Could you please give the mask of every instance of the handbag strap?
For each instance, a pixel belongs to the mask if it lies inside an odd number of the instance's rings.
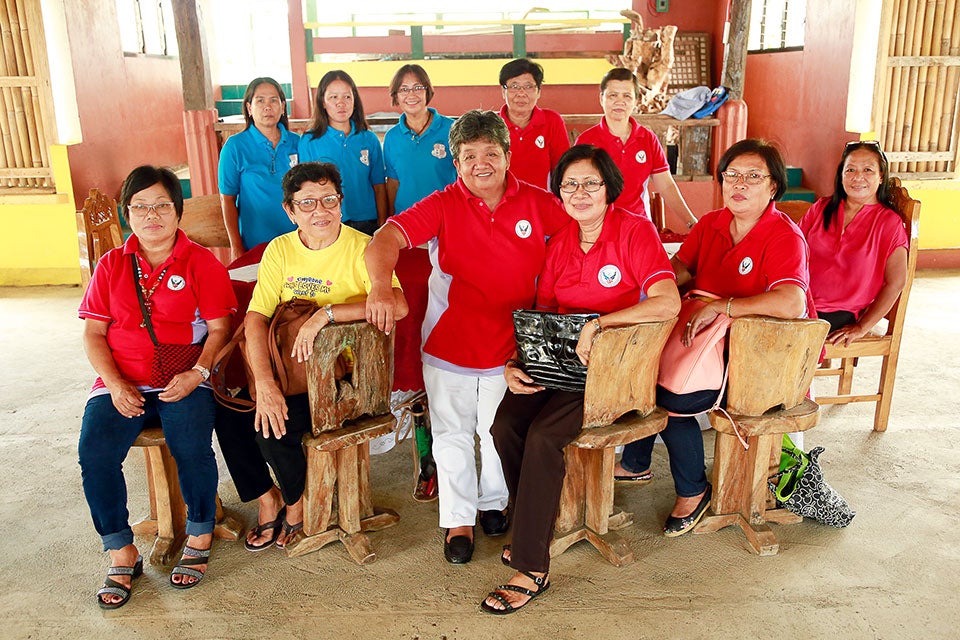
[[[244,325],[242,321],[230,340],[215,355],[211,369],[211,385],[216,401],[226,408],[245,413],[255,410],[256,402],[232,396],[228,392],[226,384],[226,368],[235,350],[245,339]]]

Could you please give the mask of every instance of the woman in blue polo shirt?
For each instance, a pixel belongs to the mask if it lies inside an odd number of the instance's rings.
[[[427,72],[419,64],[404,64],[394,75],[389,88],[392,104],[402,109],[399,123],[390,129],[385,136],[383,146],[386,165],[386,188],[390,215],[402,212],[423,198],[455,182],[457,175],[449,149],[449,133],[454,119],[438,114],[436,110],[427,106],[435,94]]]
[[[356,85],[350,76],[342,70],[331,70],[321,78],[314,102],[314,113],[310,127],[301,139],[298,147],[300,160],[330,162],[337,166],[343,180],[342,222],[371,236],[387,218],[387,200],[382,147],[379,140],[367,125],[361,100]]]
[[[228,137],[221,151],[218,169],[218,183],[224,220],[230,244],[231,260],[235,260],[247,250],[295,229],[282,207],[282,178],[288,170],[298,162],[297,151],[299,136],[289,131],[284,90],[277,81],[268,77],[260,77],[253,80],[246,89],[243,100],[243,111],[246,122],[245,131]]]

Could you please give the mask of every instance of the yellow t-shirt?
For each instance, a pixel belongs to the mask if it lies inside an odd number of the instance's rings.
[[[332,245],[320,250],[312,250],[303,245],[297,230],[280,236],[270,242],[264,251],[258,271],[258,278],[248,309],[270,318],[279,304],[295,297],[314,300],[319,305],[353,302],[366,296],[372,286],[364,260],[364,250],[371,237],[345,225],[341,225],[340,235]],[[393,287],[399,288],[401,284],[394,273],[392,280]]]

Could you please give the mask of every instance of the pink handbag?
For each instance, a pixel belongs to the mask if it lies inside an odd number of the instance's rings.
[[[658,380],[659,385],[676,394],[684,394],[706,390],[719,390],[723,387],[725,370],[724,351],[727,333],[732,319],[722,313],[709,325],[693,338],[693,343],[688,347],[683,344],[681,339],[691,318],[695,312],[719,296],[701,290],[692,290],[683,299],[677,322],[669,336],[661,356]]]

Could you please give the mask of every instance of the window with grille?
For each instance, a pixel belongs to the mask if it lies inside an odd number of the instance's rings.
[[[802,49],[804,42],[804,34],[806,10],[806,0],[752,0],[748,45],[748,52],[761,52]]]
[[[116,0],[117,13],[123,51],[129,54],[141,54],[167,56],[174,56],[178,55],[171,0]]]

